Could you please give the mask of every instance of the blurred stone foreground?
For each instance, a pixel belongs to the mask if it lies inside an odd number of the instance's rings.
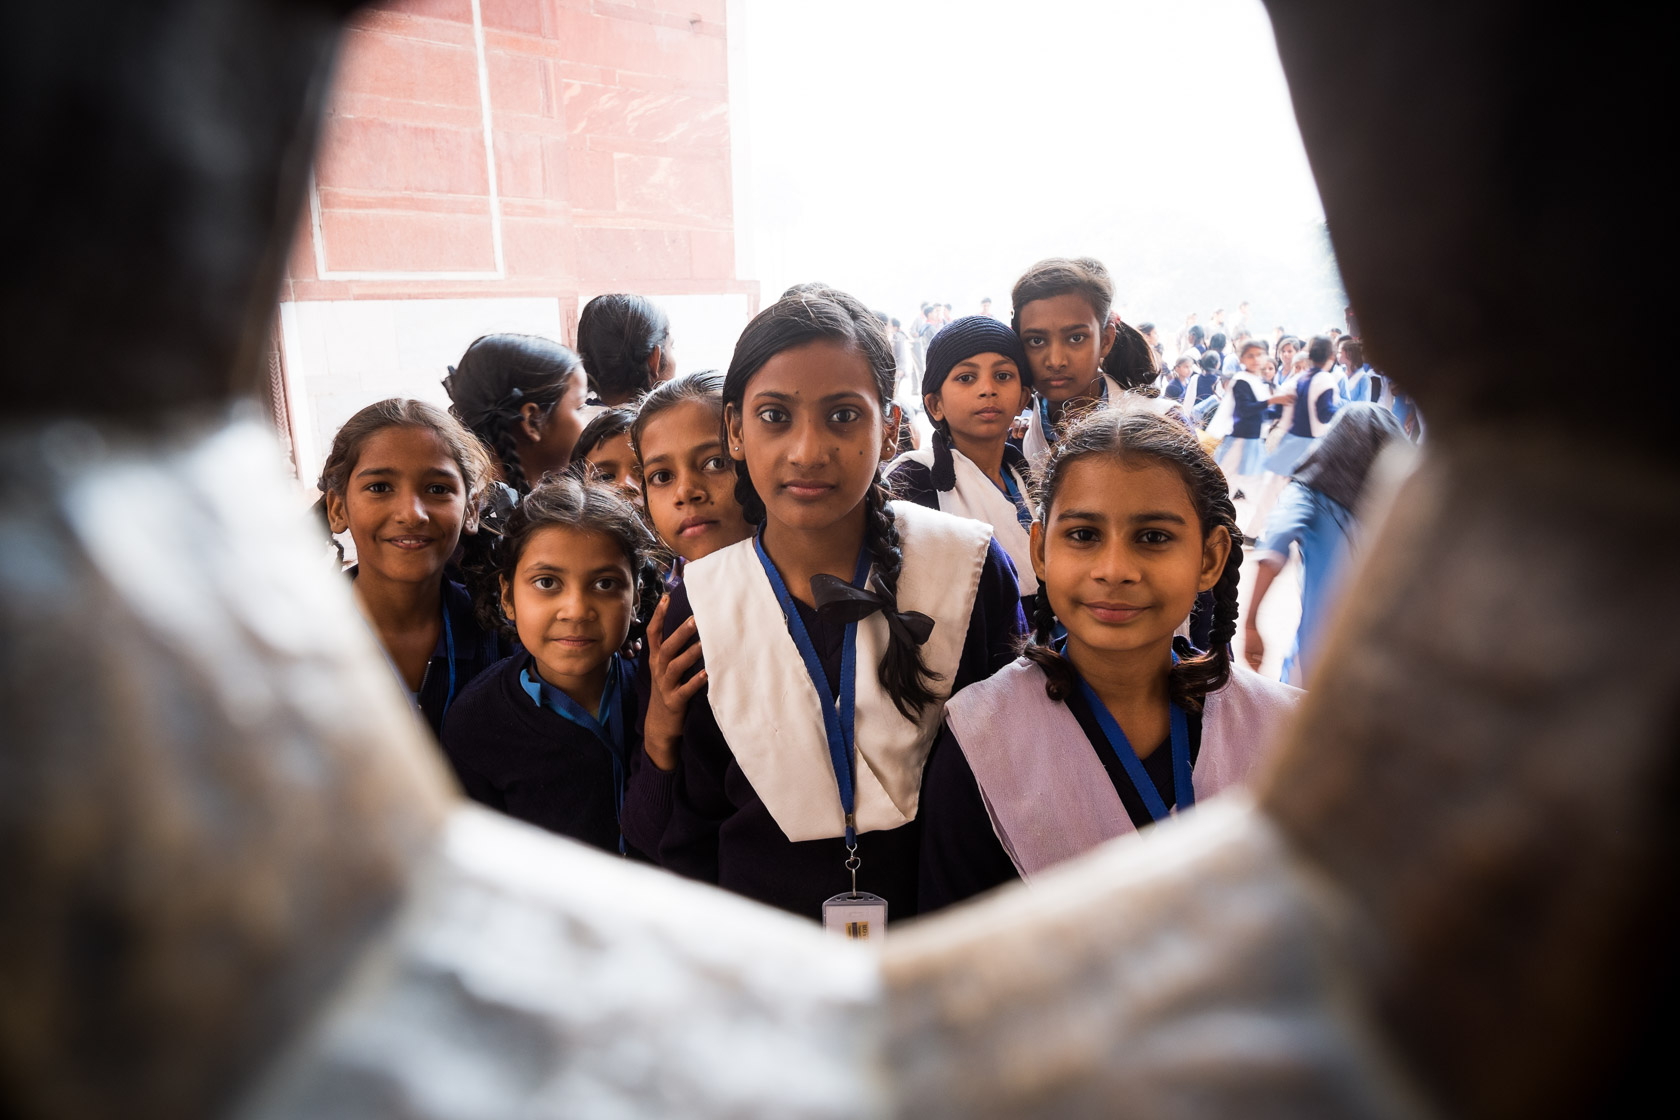
[[[1674,992],[1672,879],[1679,596],[1662,561],[1677,545],[1675,451],[1655,435],[1671,386],[1633,416],[1584,414],[1572,394],[1593,325],[1650,316],[1650,294],[1607,259],[1655,212],[1654,188],[1567,163],[1532,173],[1558,121],[1617,120],[1652,96],[1653,14],[1608,15],[1589,27],[1538,26],[1511,4],[1272,4],[1274,24],[1349,291],[1368,339],[1433,419],[1430,453],[1382,514],[1305,714],[1252,798],[1232,798],[1095,852],[1042,881],[894,931],[879,952],[831,940],[801,921],[571,845],[462,804],[404,707],[297,509],[268,432],[238,410],[260,358],[343,11],[309,0],[171,0],[140,6],[69,0],[7,9],[0,81],[12,167],[1,322],[15,370],[0,447],[0,727],[0,1111],[23,1117],[1030,1116],[1301,1116],[1564,1115],[1625,1109],[1657,1086],[1657,1022]],[[1487,333],[1553,303],[1567,284],[1571,311],[1540,339]],[[1556,74],[1590,75],[1560,108]]]

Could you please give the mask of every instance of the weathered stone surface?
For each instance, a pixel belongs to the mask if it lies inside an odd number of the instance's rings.
[[[190,426],[165,440],[69,421],[0,436],[0,695],[5,741],[0,763],[0,1086],[16,1116],[199,1116],[225,1098],[306,1015],[404,895],[410,862],[426,849],[452,795],[438,753],[409,709],[286,483],[271,435],[257,422]]]

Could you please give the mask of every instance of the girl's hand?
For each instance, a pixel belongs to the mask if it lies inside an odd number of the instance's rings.
[[[700,660],[701,650],[694,618],[687,619],[668,639],[659,640],[669,599],[667,595],[662,597],[649,623],[647,637],[650,653],[649,669],[652,686],[643,733],[645,753],[661,771],[670,771],[676,767],[683,725],[688,704],[706,684],[706,671],[702,669],[685,682],[683,678]]]
[[[1249,667],[1256,672],[1260,670],[1265,648],[1263,640],[1254,622],[1250,621],[1245,625],[1244,646],[1244,656]]]
[[[1016,416],[1011,426],[1010,433],[1011,438],[1023,438],[1029,429],[1030,425],[1030,412],[1024,412]]]

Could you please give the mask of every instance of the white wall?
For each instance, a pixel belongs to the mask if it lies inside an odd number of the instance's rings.
[[[436,300],[375,300],[288,302],[280,305],[283,354],[300,482],[311,489],[338,427],[360,408],[389,396],[413,397],[448,406],[441,379],[473,340],[486,333],[512,332],[536,334],[564,341],[558,298],[487,298]]]

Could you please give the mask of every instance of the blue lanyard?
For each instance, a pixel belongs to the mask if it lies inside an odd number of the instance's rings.
[[[1101,700],[1082,678],[1080,684],[1084,698],[1092,710],[1111,748],[1119,760],[1154,821],[1164,820],[1170,812],[1126,736]],[[1187,716],[1179,705],[1172,703],[1170,709],[1171,743],[1176,808],[1181,811],[1192,807],[1195,799],[1189,753]]]
[[[1009,467],[1005,463],[1000,472],[1004,481],[1003,491],[1015,507],[1017,519],[1023,528],[1030,528],[1033,520],[1033,516]]]
[[[445,640],[448,671],[448,690],[446,695],[442,715],[446,714],[455,697],[457,680],[457,661],[448,601],[446,596],[442,611],[443,632]]]
[[[845,839],[848,850],[856,847],[854,782],[853,777],[857,621],[846,624],[843,642],[838,707],[815,647],[800,617],[794,600],[763,546],[761,531],[754,539],[755,550],[778,600],[787,626],[823,706],[825,733],[845,819]],[[868,552],[864,549],[858,559],[853,585],[863,587],[869,571]]]
[[[612,762],[616,817],[621,821],[626,784],[625,773],[623,707],[634,686],[624,658],[614,653],[609,669],[617,689],[604,688],[603,695],[612,692],[611,701],[606,705],[605,726],[572,697],[533,674],[543,703],[557,710],[593,734],[608,750]],[[622,832],[619,839],[619,853],[624,854],[627,848]]]

